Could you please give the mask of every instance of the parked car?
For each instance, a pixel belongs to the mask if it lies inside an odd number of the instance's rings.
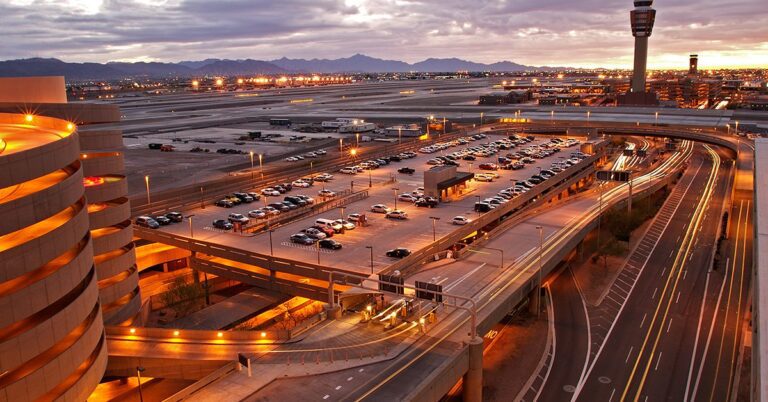
[[[319,230],[326,234],[326,237],[329,238],[333,236],[336,233],[334,229],[330,227],[321,225],[313,225],[311,227]]]
[[[323,189],[323,190],[318,191],[318,195],[321,197],[327,198],[331,198],[336,196],[336,193],[332,191],[327,189]]]
[[[229,222],[233,223],[237,222],[243,225],[247,225],[249,223],[249,219],[243,215],[238,213],[230,213],[227,219],[228,219]]]
[[[273,188],[269,187],[269,188],[262,189],[261,192],[262,195],[271,196],[279,196],[280,194],[281,193]]]
[[[305,245],[313,245],[315,241],[315,240],[306,234],[304,233],[298,233],[290,236],[290,238],[289,238],[291,242],[300,244]]]
[[[352,222],[347,220],[338,219],[334,221],[334,223],[342,225],[342,227],[346,230],[352,230],[356,228],[356,224]]]
[[[266,206],[260,209],[268,216],[272,216],[280,214],[281,211],[278,209],[274,207],[270,206]]]
[[[248,212],[248,215],[249,217],[259,219],[264,218],[268,215],[263,210],[259,209],[255,209]]]
[[[394,219],[403,220],[408,219],[407,213],[405,211],[399,210],[394,210],[386,213],[385,217],[390,219]]]
[[[149,216],[140,216],[136,218],[135,223],[137,226],[146,227],[152,229],[156,229],[160,227],[160,224],[151,217]]]
[[[408,193],[403,193],[405,194],[401,194],[398,196],[398,200],[403,201],[414,202],[418,199],[417,198],[415,195]]]
[[[376,204],[371,207],[371,211],[375,213],[382,213],[386,214],[392,210],[385,205],[383,204]]]
[[[415,203],[416,207],[425,207],[432,208],[436,207],[439,203],[439,202],[436,198],[432,197],[423,197],[418,199]]]
[[[476,202],[474,206],[474,210],[477,212],[484,213],[488,212],[494,208],[495,207],[490,204],[485,202]]]
[[[325,239],[327,237],[328,237],[326,233],[319,229],[310,227],[301,231],[310,237],[319,240]]]
[[[217,229],[230,230],[233,228],[233,224],[223,219],[217,219],[212,222],[212,226]]]
[[[165,216],[173,222],[177,223],[182,222],[183,218],[183,215],[179,212],[170,212],[165,215]]]
[[[248,203],[255,201],[253,197],[252,197],[246,193],[238,192],[232,194],[243,202]]]
[[[222,199],[215,202],[216,207],[217,206],[226,208],[230,208],[234,207],[234,203],[227,199]]]
[[[338,250],[342,248],[342,244],[332,239],[324,239],[319,241],[319,247],[334,250]]]
[[[290,207],[281,203],[270,203],[268,206],[273,208],[281,212],[285,212],[290,210]]]
[[[405,174],[413,174],[415,173],[415,169],[407,167],[403,167],[403,168],[398,169],[398,173]]]
[[[153,218],[162,226],[166,226],[173,222],[170,219],[163,215],[159,215]]]
[[[308,182],[301,180],[297,180],[292,182],[292,186],[302,188],[307,188],[311,186],[312,185]]]
[[[469,219],[463,216],[457,216],[452,219],[451,223],[455,225],[466,225],[468,222],[469,224]]]
[[[255,192],[247,192],[246,194],[252,197],[254,201],[256,201],[260,200],[261,197],[260,194],[259,194]]]
[[[410,249],[404,248],[394,248],[396,249],[389,250],[386,252],[386,256],[393,258],[403,258],[410,255],[411,253]]]

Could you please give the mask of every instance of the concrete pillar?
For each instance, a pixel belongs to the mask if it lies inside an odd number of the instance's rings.
[[[325,307],[327,319],[337,319],[341,318],[342,314],[340,305],[326,305]]]
[[[476,337],[469,341],[468,350],[468,369],[463,378],[462,398],[464,402],[482,402],[483,376],[483,339],[480,337]]]
[[[169,272],[168,262],[164,262],[166,263],[163,263],[163,272],[165,273]]]

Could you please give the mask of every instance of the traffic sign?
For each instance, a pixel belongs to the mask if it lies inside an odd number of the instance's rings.
[[[596,174],[598,180],[603,181],[629,182],[630,178],[631,172],[627,171],[597,171]]]
[[[403,295],[404,293],[404,278],[400,276],[381,274],[379,274],[379,290],[381,291]]]

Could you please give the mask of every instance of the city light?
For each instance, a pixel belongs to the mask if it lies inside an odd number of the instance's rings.
[[[224,82],[223,79],[216,79],[215,83],[217,87],[218,86],[222,86]]]
[[[28,122],[32,122],[34,118],[35,117],[31,114],[26,114],[25,117],[25,121]]]

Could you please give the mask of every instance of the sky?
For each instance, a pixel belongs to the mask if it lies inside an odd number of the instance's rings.
[[[0,60],[34,57],[49,57],[71,62],[144,61],[174,61],[218,58],[271,60],[285,56],[291,58],[338,58],[360,53],[375,57],[414,62],[430,57],[453,57],[488,63],[505,60],[536,66],[631,68],[633,39],[630,31],[629,12],[634,5],[630,0],[251,0],[0,0]],[[656,0],[657,18],[649,46],[649,68],[686,68],[688,53],[698,53],[701,69],[727,67],[768,67],[768,3],[764,0]]]

